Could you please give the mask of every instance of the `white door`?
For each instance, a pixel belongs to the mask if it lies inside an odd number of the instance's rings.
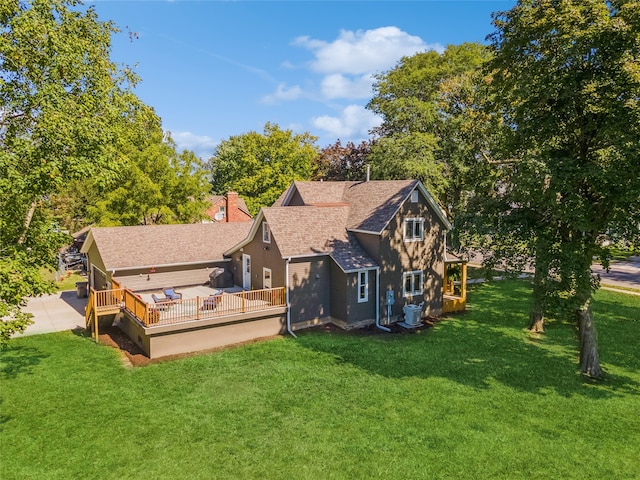
[[[247,253],[242,255],[243,279],[243,289],[251,289],[251,257]]]
[[[272,288],[271,273],[271,269],[267,268],[263,268],[263,287],[264,289],[268,289]]]

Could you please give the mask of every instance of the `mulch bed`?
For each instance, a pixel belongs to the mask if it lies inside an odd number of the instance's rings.
[[[100,343],[110,346],[119,350],[127,364],[133,366],[143,366],[154,362],[148,357],[147,357],[137,344],[130,339],[124,332],[117,327],[112,326],[107,329],[104,329],[99,335],[99,339]]]

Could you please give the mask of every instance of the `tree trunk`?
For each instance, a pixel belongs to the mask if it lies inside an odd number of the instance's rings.
[[[24,223],[23,230],[19,238],[17,243],[20,245],[24,244],[30,225],[32,219],[36,209],[37,205],[37,201],[35,199],[31,204]]]
[[[599,360],[597,334],[594,322],[592,316],[590,303],[588,300],[577,312],[580,340],[580,372],[594,378],[599,379],[603,378],[604,373],[600,366]]]
[[[541,304],[536,297],[530,316],[529,331],[536,333],[544,333],[544,318],[543,309]]]
[[[530,316],[529,330],[536,333],[544,333],[544,307],[545,285],[545,281],[548,274],[548,270],[546,262],[542,260],[541,255],[536,255],[535,264],[535,269],[533,287],[533,292],[534,302]]]

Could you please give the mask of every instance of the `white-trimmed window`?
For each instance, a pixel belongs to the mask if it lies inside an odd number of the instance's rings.
[[[421,295],[423,291],[423,271],[411,271],[403,273],[403,295],[406,296],[417,295]]]
[[[270,230],[269,226],[267,222],[262,222],[262,230],[263,242],[266,243],[270,243],[271,241],[271,237]]]
[[[224,218],[226,215],[226,206],[222,205],[224,206],[219,206],[219,212],[222,218]]]
[[[263,268],[263,287],[264,289],[268,289],[272,288],[272,273],[271,269],[264,267]]]
[[[419,194],[418,190],[413,190],[415,191],[412,191],[410,199],[411,203],[418,203],[419,198]]]
[[[368,302],[368,296],[369,284],[368,277],[369,279],[368,273],[370,272],[366,271],[359,271],[357,275],[358,275],[358,303]]]
[[[424,218],[405,218],[404,221],[404,241],[407,242],[422,241],[424,238]]]

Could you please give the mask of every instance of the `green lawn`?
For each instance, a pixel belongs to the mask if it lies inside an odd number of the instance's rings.
[[[86,276],[80,275],[77,271],[73,271],[69,270],[63,277],[56,281],[56,272],[42,270],[41,272],[45,279],[55,282],[55,287],[56,291],[76,290],[76,282],[83,282],[87,281]]]
[[[471,292],[469,311],[441,322],[433,329],[410,334],[301,333],[297,339],[289,337],[133,369],[124,367],[116,351],[69,332],[16,339],[1,356],[0,477],[4,479],[274,479],[413,479],[417,478],[492,479],[509,478],[640,479],[640,348],[640,297],[599,291],[595,305],[603,365],[609,376],[603,384],[586,381],[577,374],[575,333],[570,325],[552,322],[543,338],[532,337],[524,328],[530,291],[526,282],[507,281],[478,287]]]

